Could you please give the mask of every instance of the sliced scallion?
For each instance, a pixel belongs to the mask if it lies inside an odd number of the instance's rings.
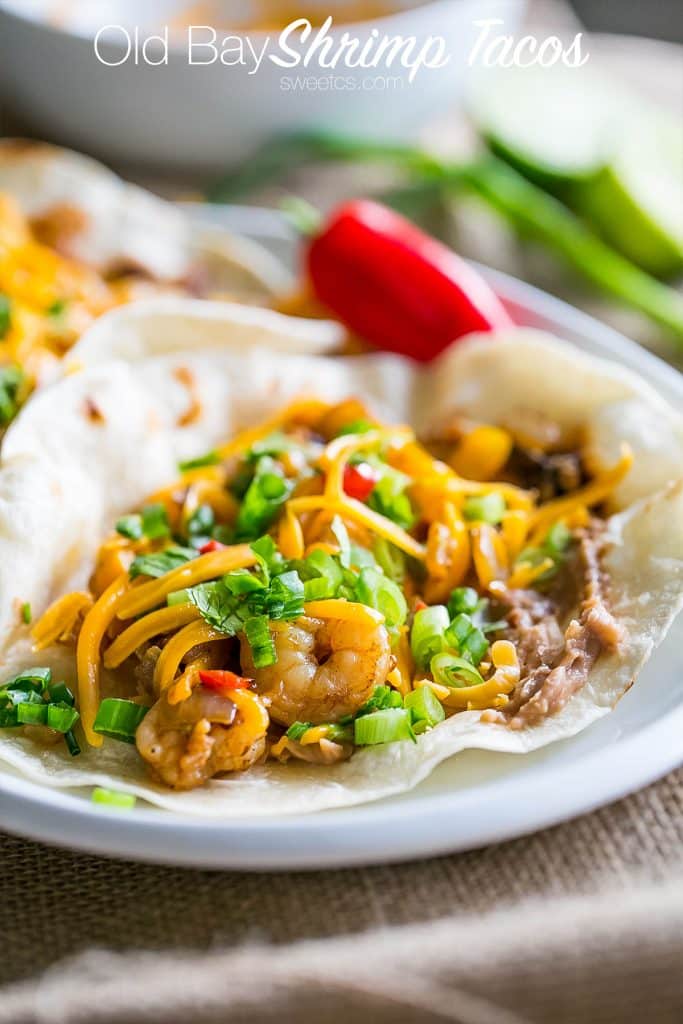
[[[27,702],[16,705],[17,720],[20,725],[46,725],[48,717],[48,705],[43,702],[39,703]]]
[[[388,708],[370,713],[356,719],[354,723],[354,741],[356,745],[363,746],[376,745],[404,740],[411,740],[415,743],[415,737],[411,722],[411,712],[403,708]]]
[[[458,587],[452,591],[451,595],[448,602],[448,609],[449,613],[453,618],[462,613],[471,614],[476,610],[479,603],[479,596],[476,590],[470,587]]]
[[[421,722],[426,722],[429,727],[433,727],[445,719],[445,711],[430,686],[422,686],[408,693],[404,699],[404,707],[411,712],[414,726]]]
[[[47,706],[47,725],[54,730],[64,733],[70,732],[80,717],[79,712],[74,708],[65,703],[52,703]]]
[[[277,656],[274,642],[270,632],[268,617],[264,616],[253,616],[244,622],[244,632],[250,647],[255,668],[269,667],[277,662]]]
[[[74,693],[70,689],[63,681],[49,687],[49,698],[51,703],[64,704],[73,707],[75,703]]]
[[[461,657],[456,656],[448,652],[442,652],[433,656],[430,663],[430,669],[434,679],[437,683],[450,687],[462,687],[482,684],[484,681],[481,675],[471,662]]]
[[[362,603],[377,610],[384,615],[387,627],[393,629],[402,625],[407,618],[408,610],[406,599],[400,587],[378,570],[373,568],[364,568],[359,575],[356,587],[357,598]]]
[[[142,528],[144,535],[151,540],[162,539],[170,536],[170,529],[167,511],[165,505],[161,503],[153,503],[143,507],[141,514]]]
[[[411,649],[414,657],[419,667],[425,667],[433,656],[443,649],[444,643],[444,635],[450,624],[450,619],[447,608],[442,605],[436,605],[416,611],[411,632]]]
[[[116,522],[115,527],[116,531],[122,536],[128,539],[135,540],[139,540],[143,535],[142,517],[137,514],[131,514],[122,517]]]
[[[207,467],[219,464],[221,460],[219,454],[215,451],[211,451],[202,456],[183,461],[178,464],[179,472],[184,473],[196,469]]]
[[[149,709],[132,701],[118,698],[105,698],[101,703],[97,713],[93,727],[94,731],[106,737],[134,744],[136,730]]]
[[[106,789],[97,786],[93,791],[91,799],[93,803],[118,809],[132,809],[136,803],[136,799],[135,795]]]
[[[500,523],[507,506],[502,495],[496,492],[490,492],[483,495],[472,496],[466,499],[463,506],[463,513],[466,520],[484,522],[494,525]]]
[[[81,752],[81,749],[73,731],[69,731],[64,734],[65,743],[69,752],[72,757],[78,756]]]

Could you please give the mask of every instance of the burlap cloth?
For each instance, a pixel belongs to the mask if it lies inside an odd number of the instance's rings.
[[[456,1021],[462,1024],[613,1024],[626,1021],[671,1024],[683,1020],[683,769],[628,799],[562,826],[495,847],[421,863],[333,872],[249,875],[139,866],[61,851],[0,835],[0,985],[0,1024],[197,1024],[310,1020],[313,1024]],[[595,309],[595,300],[542,257],[539,262],[497,233],[477,230],[473,249],[461,232],[461,249]],[[626,43],[609,57],[639,76],[645,87],[680,102],[683,76],[663,50],[639,44]],[[649,327],[599,303],[600,314],[656,346]],[[309,180],[310,193],[324,199],[329,188],[323,180]],[[542,21],[559,22],[543,3]]]

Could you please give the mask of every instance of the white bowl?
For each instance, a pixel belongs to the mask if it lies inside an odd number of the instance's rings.
[[[145,5],[123,0],[107,0],[59,6],[75,12],[68,22],[56,24],[47,19],[55,0],[0,0],[0,96],[37,134],[110,160],[178,169],[216,171],[242,159],[267,140],[282,133],[318,127],[378,138],[413,138],[424,117],[458,101],[468,68],[467,58],[480,31],[474,22],[486,18],[502,18],[501,32],[514,33],[527,0],[437,0],[416,5],[414,0],[395,0],[396,14],[352,26],[334,26],[331,33],[337,41],[345,30],[365,43],[376,30],[380,36],[415,36],[418,48],[431,36],[443,36],[449,61],[442,69],[421,68],[411,83],[408,67],[324,70],[313,64],[306,69],[284,70],[266,57],[257,71],[252,57],[245,66],[189,65],[186,33],[169,46],[168,65],[134,64],[132,56],[118,67],[106,67],[95,55],[94,39],[99,27],[123,24],[130,32],[139,23],[143,37],[172,21],[175,12],[190,5],[182,0],[146,0]],[[125,57],[127,45],[121,31],[110,31],[102,36],[102,56],[111,63]],[[329,79],[334,73],[336,85],[293,85],[282,80]],[[248,33],[257,52],[267,39],[267,33]],[[327,12],[335,3],[315,1]],[[235,32],[221,29],[217,40]]]

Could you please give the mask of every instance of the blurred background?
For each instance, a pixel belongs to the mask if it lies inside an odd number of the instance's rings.
[[[625,33],[679,42],[683,42],[683,4],[678,0],[652,0],[644,4],[639,0],[570,0],[575,11],[589,31]]]
[[[177,201],[204,201],[193,207],[193,215],[221,223],[227,204],[279,207],[285,197],[300,196],[324,211],[350,195],[371,194],[394,205],[467,256],[533,283],[604,319],[675,361],[683,350],[683,307],[679,289],[683,260],[683,10],[681,0],[377,0],[15,0],[0,0],[0,130],[6,135],[27,135],[56,142],[98,157],[126,177]],[[343,88],[301,85],[304,77],[326,77],[321,70],[286,73],[265,59],[256,71],[248,54],[241,65],[189,67],[184,46],[188,24],[215,24],[220,33],[247,34],[257,46],[299,15],[321,23],[329,12],[335,16],[335,39],[349,24],[362,43],[373,33],[414,36],[419,45],[433,35],[443,36],[451,61],[439,70],[422,69],[412,82],[407,68],[346,70]],[[532,69],[517,76],[469,62],[481,19],[499,19],[503,35],[557,36],[566,48],[580,31],[590,59],[582,68]],[[169,64],[153,66],[126,56],[120,33],[104,35],[101,52],[112,67],[97,61],[92,42],[98,27],[114,23],[150,33],[171,25]],[[397,143],[413,151],[393,159],[386,149]],[[436,179],[423,154],[442,162]],[[319,138],[302,145],[300,135],[313,132]],[[152,44],[147,52],[156,62],[160,51]]]

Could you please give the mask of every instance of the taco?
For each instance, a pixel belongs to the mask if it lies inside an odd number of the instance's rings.
[[[290,286],[290,276],[273,257],[257,245],[223,231],[197,227],[176,207],[122,180],[91,159],[48,145],[17,140],[0,141],[0,431],[7,425],[32,389],[58,374],[60,360],[87,328],[107,310],[154,295],[177,294],[268,304]]]
[[[115,312],[73,351],[82,369],[35,397],[6,435],[0,479],[1,761],[34,780],[56,787],[103,785],[179,811],[224,817],[307,812],[368,801],[413,787],[445,759],[467,747],[523,753],[575,734],[609,712],[667,631],[683,600],[683,420],[662,398],[634,375],[539,332],[523,329],[465,339],[424,370],[388,354],[340,358],[236,346],[218,318],[187,327],[192,349],[163,344],[179,305]]]

